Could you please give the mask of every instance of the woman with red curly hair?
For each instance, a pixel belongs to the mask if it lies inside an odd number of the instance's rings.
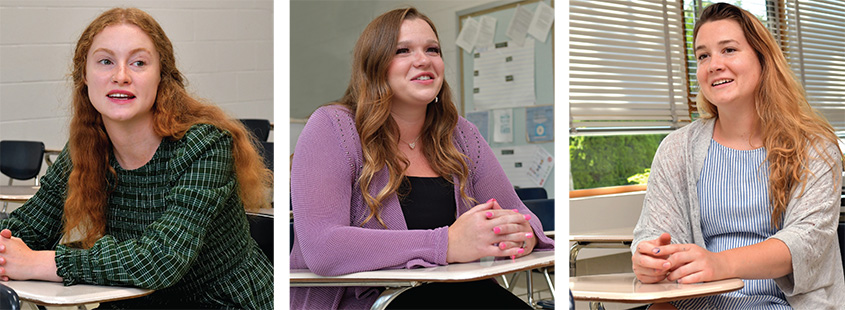
[[[228,117],[220,108],[202,103],[187,93],[181,72],[176,68],[172,44],[158,23],[147,13],[135,8],[115,8],[102,13],[83,32],[77,43],[73,60],[73,113],[68,144],[42,178],[42,187],[33,197],[0,224],[0,278],[21,280],[32,279],[62,282],[67,285],[80,283],[139,287],[157,290],[153,294],[137,299],[101,304],[102,308],[271,308],[273,296],[271,264],[250,236],[244,209],[256,209],[266,205],[270,174],[253,144],[251,136],[239,122]]]

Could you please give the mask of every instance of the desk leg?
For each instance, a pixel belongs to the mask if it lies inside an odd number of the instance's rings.
[[[409,286],[408,287],[392,288],[388,288],[382,293],[371,307],[371,310],[382,310],[386,308],[390,302],[391,302],[402,293],[414,287]]]
[[[580,250],[583,246],[578,242],[576,241],[570,248],[570,277],[572,277],[576,276],[576,260]]]
[[[527,269],[526,274],[527,286],[528,300],[528,304],[534,309],[535,305],[533,298],[533,282],[532,271]]]
[[[551,279],[548,266],[543,268],[543,273],[551,292],[552,298],[555,299],[556,299],[555,291],[553,282]]]
[[[509,289],[507,290],[511,291],[510,285],[507,279],[506,275],[503,274],[502,276],[501,274],[502,282],[504,285],[505,289]]]

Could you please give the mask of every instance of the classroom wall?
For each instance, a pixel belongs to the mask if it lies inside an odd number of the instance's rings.
[[[461,10],[499,1],[483,0],[450,1],[440,0],[419,0],[415,1],[377,0],[340,1],[326,0],[292,0],[290,4],[291,26],[290,34],[291,80],[290,95],[291,109],[290,117],[296,119],[305,119],[319,106],[338,99],[342,96],[348,84],[351,71],[353,48],[360,34],[370,21],[385,12],[394,9],[413,6],[433,20],[439,34],[445,67],[446,80],[453,88],[456,104],[460,105],[459,81],[458,77],[460,70],[458,56],[458,48],[455,43],[459,31],[456,12]],[[292,136],[292,145],[296,137]]]
[[[505,1],[482,0],[464,1],[425,0],[410,1],[376,0],[336,1],[330,0],[292,0],[290,4],[290,119],[290,153],[294,152],[297,138],[310,114],[320,106],[338,99],[342,96],[348,84],[351,72],[353,48],[362,31],[371,20],[389,10],[413,6],[433,20],[438,32],[445,66],[446,81],[452,86],[454,103],[461,106],[459,49],[455,43],[459,31],[457,12],[493,3],[501,4]],[[524,140],[524,123],[517,123],[515,125],[515,143],[495,146],[518,146],[527,144]],[[554,198],[554,179],[553,174],[547,183],[547,188],[550,198]],[[524,109],[516,111],[515,117],[524,119]],[[552,143],[541,144],[554,155]],[[507,27],[507,22],[501,21],[498,28]]]
[[[189,92],[220,106],[233,117],[273,119],[273,0],[240,0],[176,1],[160,0],[138,1],[59,1],[3,0],[0,4],[0,140],[42,140],[48,149],[61,149],[67,141],[70,112],[70,84],[67,78],[70,74],[72,53],[77,39],[86,26],[99,14],[112,7],[138,7],[148,12],[158,21],[173,43],[178,66],[187,79]],[[8,178],[0,175],[0,184],[6,184]]]
[[[625,230],[630,229],[631,233],[636,225],[642,210],[645,195],[645,191],[575,198],[569,198],[569,235],[584,234],[593,234],[603,232]],[[582,250],[578,257],[579,260],[621,253],[629,253],[628,249],[599,249],[591,248]]]

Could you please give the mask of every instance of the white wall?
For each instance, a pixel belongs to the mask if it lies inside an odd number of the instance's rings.
[[[112,7],[138,7],[148,12],[158,21],[173,43],[177,59],[177,65],[187,78],[189,90],[198,97],[219,105],[235,118],[261,118],[273,120],[273,0],[145,1],[59,1],[1,0],[0,5],[0,140],[42,140],[48,149],[61,149],[67,141],[70,112],[70,85],[68,77],[70,73],[72,52],[77,39],[86,26],[102,12]],[[6,184],[8,178],[0,175],[0,184]]]
[[[406,1],[390,0],[345,1],[321,0],[292,0],[290,4],[291,26],[290,42],[291,72],[291,118],[302,119],[307,118],[317,107],[340,98],[348,85],[352,62],[352,51],[359,36],[368,23],[381,14],[393,9],[414,6],[433,21],[438,31],[444,60],[446,79],[455,92],[459,85],[458,74],[460,70],[458,60],[458,48],[455,44],[458,32],[457,17],[456,12],[484,4],[499,1],[485,0],[447,1],[443,0],[410,0]],[[291,144],[295,144],[297,136],[293,135],[296,131],[292,129]],[[460,95],[456,92],[453,97],[459,106]]]
[[[633,232],[641,212],[645,195],[645,191],[634,192],[569,199],[569,235],[581,234],[617,232],[621,230]],[[583,249],[578,258],[579,260],[606,255],[629,252],[625,249]]]

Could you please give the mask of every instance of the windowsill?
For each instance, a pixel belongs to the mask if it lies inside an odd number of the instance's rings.
[[[615,186],[595,188],[587,189],[573,190],[569,191],[569,198],[576,198],[597,196],[604,195],[616,194],[633,192],[646,191],[646,185],[626,185],[624,186]]]

